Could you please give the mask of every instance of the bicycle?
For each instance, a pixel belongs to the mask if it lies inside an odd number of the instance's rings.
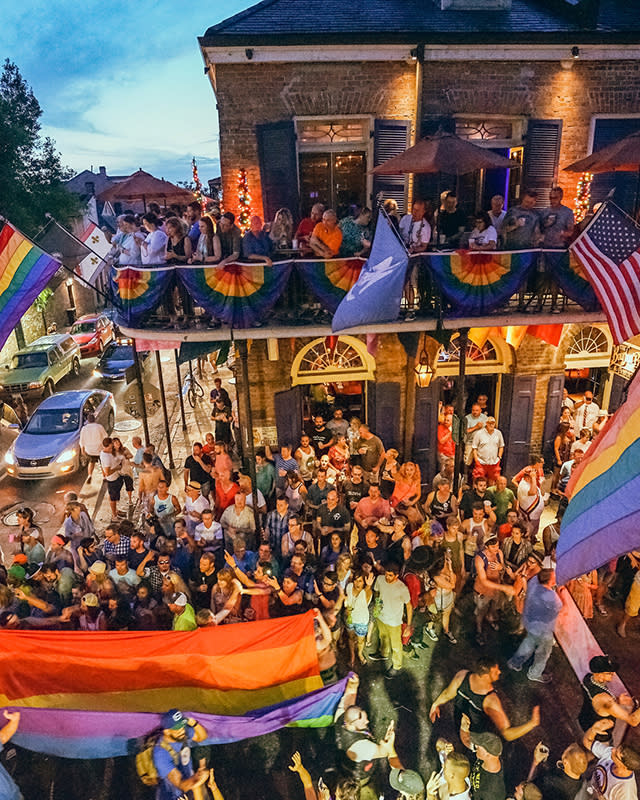
[[[193,374],[192,362],[189,360],[189,373],[185,378],[182,390],[183,397],[186,396],[190,406],[194,409],[198,398],[204,398],[204,390]]]

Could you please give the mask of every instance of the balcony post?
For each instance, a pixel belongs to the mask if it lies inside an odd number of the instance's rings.
[[[455,454],[454,477],[453,492],[457,494],[459,487],[460,475],[464,466],[464,428],[463,424],[464,418],[465,396],[466,355],[468,340],[468,328],[460,329],[458,340],[459,344],[459,368],[455,402],[455,414],[459,421],[459,441],[455,443]]]

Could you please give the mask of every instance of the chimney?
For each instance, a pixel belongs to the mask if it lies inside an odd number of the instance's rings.
[[[441,10],[462,11],[487,11],[510,10],[512,5],[511,0],[437,0]]]
[[[99,166],[99,174],[104,177],[106,177],[106,167],[104,166]]]

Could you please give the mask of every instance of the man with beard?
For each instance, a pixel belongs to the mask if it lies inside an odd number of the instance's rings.
[[[162,735],[158,740],[153,750],[153,761],[158,774],[159,782],[156,793],[156,800],[177,800],[187,792],[202,785],[208,780],[209,772],[202,764],[194,773],[190,749],[207,737],[206,729],[194,719],[186,719],[179,709],[171,709],[162,716]]]

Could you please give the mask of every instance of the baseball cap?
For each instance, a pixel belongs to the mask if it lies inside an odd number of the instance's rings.
[[[171,598],[170,603],[178,606],[183,607],[187,605],[187,598],[185,594],[180,592],[181,593],[174,593]]]
[[[393,768],[390,773],[389,781],[392,788],[396,791],[398,791],[405,795],[414,795],[423,792],[425,787],[424,781],[418,772],[411,770],[402,770]]]
[[[492,756],[500,756],[502,752],[502,741],[497,735],[490,732],[470,732],[470,737],[471,743],[477,747],[480,746]]]
[[[90,607],[98,607],[99,603],[98,596],[94,593],[88,593],[83,596],[82,600],[83,600],[85,606]]]
[[[592,658],[589,663],[589,668],[592,673],[598,673],[617,672],[618,668],[618,664],[607,655],[599,655]]]
[[[185,728],[187,723],[182,713],[179,709],[171,709],[163,714],[161,720],[161,725],[164,730],[168,729],[179,730]]]
[[[89,566],[89,572],[95,575],[99,575],[104,574],[106,570],[106,563],[100,560],[96,560],[93,564]]]

